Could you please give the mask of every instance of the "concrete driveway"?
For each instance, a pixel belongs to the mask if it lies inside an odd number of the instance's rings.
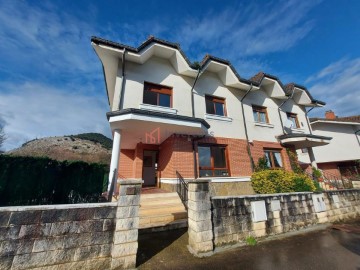
[[[139,235],[138,268],[141,269],[249,269],[340,269],[344,270],[349,269],[360,270],[360,233],[348,232],[326,228],[328,229],[305,233],[281,239],[259,243],[255,246],[246,246],[240,247],[214,254],[213,256],[205,258],[196,258],[189,253],[186,246],[187,245],[188,237],[186,230],[178,230],[167,232]],[[355,226],[360,226],[360,220],[353,222]]]

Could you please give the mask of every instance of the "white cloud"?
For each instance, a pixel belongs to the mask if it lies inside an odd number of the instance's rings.
[[[312,115],[323,117],[325,110],[332,110],[339,116],[360,115],[360,87],[359,89],[360,81],[360,58],[352,59],[348,59],[344,58],[337,61],[320,70],[317,74],[311,76],[306,80],[313,83],[309,90],[314,96],[325,101],[328,104],[322,109],[314,109]]]
[[[0,118],[5,124],[4,130],[8,138],[5,142],[4,148],[8,150],[19,146],[28,140],[41,137],[88,132],[98,132],[111,137],[108,123],[105,114],[108,108],[105,95],[102,98],[89,96],[76,89],[62,89],[51,86],[28,82],[20,85],[16,84],[0,84],[0,89],[7,89],[7,92],[0,92]]]

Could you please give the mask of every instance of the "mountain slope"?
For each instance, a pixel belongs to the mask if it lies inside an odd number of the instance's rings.
[[[37,157],[42,156],[61,161],[68,160],[70,161],[79,160],[91,163],[93,162],[105,164],[110,164],[111,154],[111,150],[112,140],[101,134],[95,133],[84,133],[86,134],[71,135],[67,136],[49,137],[33,140],[23,144],[22,147],[6,152],[5,154],[17,156],[32,156]]]

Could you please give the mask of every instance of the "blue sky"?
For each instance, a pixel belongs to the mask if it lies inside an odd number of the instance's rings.
[[[29,1],[0,1],[0,122],[8,136],[5,146],[6,151],[19,146],[24,142],[34,138],[86,132],[99,132],[111,137],[105,114],[109,109],[107,102],[101,65],[90,44],[90,37],[94,35],[136,47],[150,35],[179,43],[191,61],[200,61],[206,53],[230,60],[242,77],[248,78],[260,71],[276,75],[285,83],[294,82],[307,86],[315,98],[325,101],[328,105],[323,109],[313,109],[311,116],[322,116],[325,109],[331,109],[340,116],[360,114],[360,15],[360,0],[340,1],[219,1],[215,0],[201,1]]]

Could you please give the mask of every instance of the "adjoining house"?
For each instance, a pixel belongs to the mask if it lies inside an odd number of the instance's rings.
[[[266,155],[269,167],[292,170],[286,149],[294,150],[307,148],[312,162],[315,162],[312,148],[328,144],[332,137],[312,134],[307,115],[307,108],[325,106],[324,102],[314,99],[305,87],[295,84],[285,85],[275,76],[260,72],[250,79],[244,79],[236,71],[229,61],[208,55],[198,64],[192,64],[177,44],[151,37],[137,48],[96,37],[92,37],[91,43],[102,64],[110,111],[107,116],[114,137],[112,155],[110,180],[113,172],[118,172],[118,179],[144,179],[144,186],[155,186],[168,190],[174,190],[179,178],[188,179],[204,178],[210,179],[213,192],[218,195],[243,194],[252,193],[250,177],[259,158]]]
[[[322,170],[325,176],[329,178],[339,178],[343,177],[352,179],[358,177],[360,173],[360,115],[344,117],[337,117],[333,111],[330,110],[325,112],[325,118],[310,118],[310,123],[314,134],[322,136],[329,136],[333,138],[330,144],[314,149],[314,153],[318,168]],[[303,150],[298,152],[299,161],[302,162],[304,167],[307,167],[310,161],[306,152]]]

